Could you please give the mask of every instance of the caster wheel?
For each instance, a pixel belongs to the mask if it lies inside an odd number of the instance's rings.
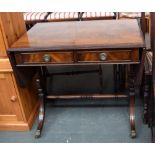
[[[131,132],[131,136],[130,134],[131,138],[136,138],[136,132],[137,131],[133,130]]]
[[[41,131],[39,130],[37,130],[35,134],[35,138],[40,138],[41,134]]]

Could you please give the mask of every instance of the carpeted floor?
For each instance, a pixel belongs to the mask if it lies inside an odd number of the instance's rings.
[[[37,125],[37,119],[31,131],[25,132],[0,132],[0,142],[17,143],[15,142],[26,143],[65,143],[104,143],[146,143],[150,142],[151,138],[150,131],[148,127],[142,123],[142,101],[138,96],[136,99],[136,120],[137,138],[133,139],[130,138],[129,113],[128,100],[124,99],[102,100],[58,100],[52,101],[47,103],[46,110],[46,117],[41,139],[35,139],[34,135]],[[68,77],[66,76],[54,76],[51,82],[49,79],[48,90],[58,93],[62,93],[64,91],[68,93],[80,92],[95,92],[99,90],[99,80],[98,73],[91,73],[93,74],[80,75],[76,76],[72,75]],[[108,92],[113,91],[112,86],[113,86],[112,67],[108,66],[103,68],[103,82],[104,90],[102,91]],[[53,72],[58,72],[66,68],[60,68],[56,70],[50,69]],[[92,67],[82,68],[83,69],[92,70]],[[94,69],[98,69],[98,67],[94,67]],[[67,70],[72,70],[72,67]],[[77,67],[75,70],[79,70]]]

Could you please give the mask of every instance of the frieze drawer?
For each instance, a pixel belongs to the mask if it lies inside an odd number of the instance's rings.
[[[104,51],[106,50],[94,51],[86,51],[64,52],[40,52],[30,53],[24,52],[26,53],[21,53],[15,54],[16,62],[17,65],[23,64],[27,65],[28,64],[66,64],[77,63],[84,62],[82,63],[101,62],[123,62],[128,62],[130,61],[135,62],[139,62],[139,54],[138,50],[134,49],[134,50],[113,50]]]
[[[138,50],[134,49],[136,50],[115,50],[111,51],[107,50],[99,51],[95,51],[83,52],[83,51],[78,53],[78,60],[81,62],[112,62],[127,61],[131,61],[138,62],[139,60],[139,54]]]
[[[55,63],[53,64],[58,63],[72,63],[73,61],[73,56],[72,52],[50,52],[44,53],[46,52],[39,52],[41,53],[37,52],[39,53],[22,53],[16,54],[16,63],[19,64],[45,64],[49,63],[50,64]]]

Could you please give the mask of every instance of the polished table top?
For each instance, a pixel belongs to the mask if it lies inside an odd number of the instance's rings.
[[[70,49],[77,50],[81,49],[110,48],[137,48],[144,47],[144,39],[140,28],[136,19],[127,19],[125,20],[108,20],[100,21],[78,21],[66,22],[44,23],[38,23],[16,41],[11,47],[8,51],[19,51],[23,50],[25,51],[42,50],[46,49],[47,50],[55,50]]]

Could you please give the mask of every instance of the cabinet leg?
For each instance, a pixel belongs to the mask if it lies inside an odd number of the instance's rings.
[[[41,86],[41,82],[39,78],[35,80],[37,81],[36,82],[38,91],[39,101],[38,99],[39,105],[39,121],[37,129],[35,134],[35,138],[39,138],[41,135],[42,130],[44,122],[45,113],[44,96],[43,90]]]
[[[135,86],[134,79],[134,74],[133,67],[131,64],[130,69],[130,77],[129,81],[130,79],[129,86],[129,99],[130,113],[130,122],[131,134],[131,138],[135,138],[136,136],[135,120],[135,88],[134,84]]]

